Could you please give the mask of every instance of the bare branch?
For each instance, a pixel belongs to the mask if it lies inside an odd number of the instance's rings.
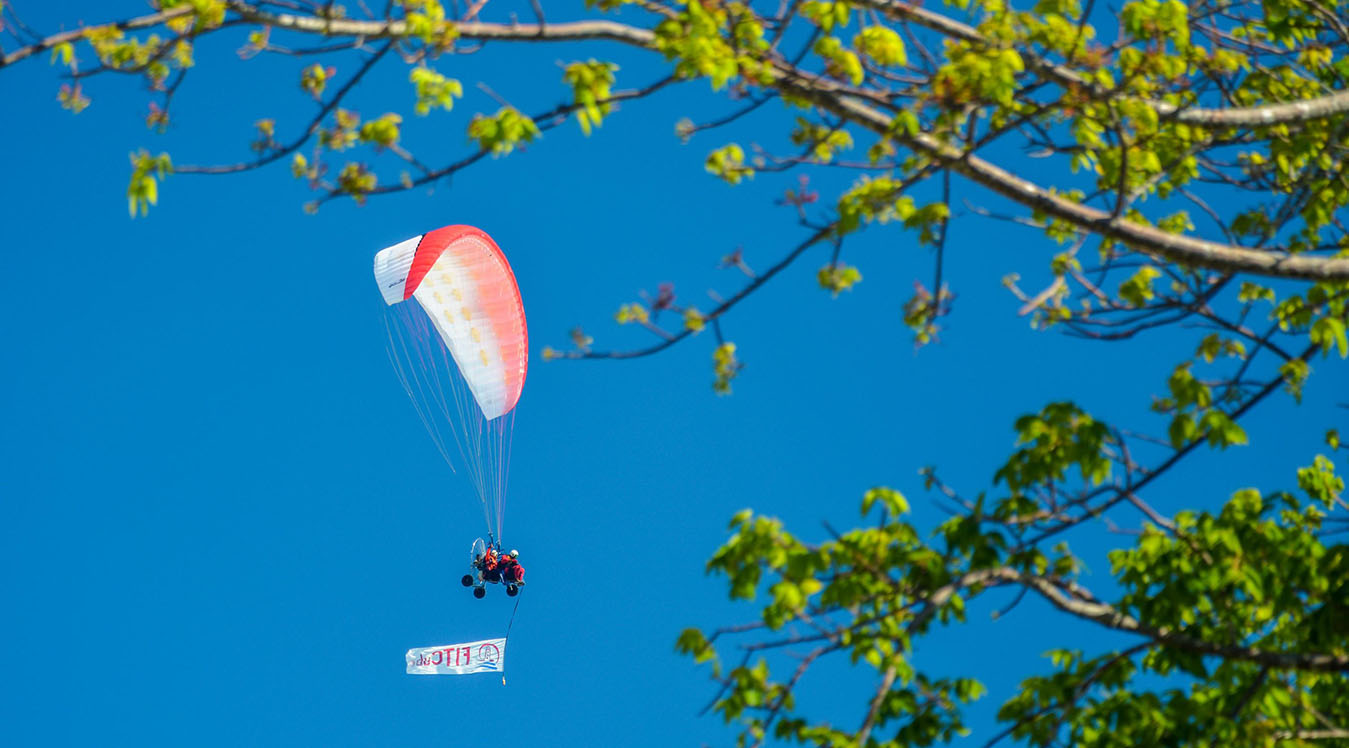
[[[885,696],[889,691],[897,676],[897,669],[892,665],[886,669],[881,682],[870,703],[866,717],[856,736],[857,745],[866,745]]]
[[[743,288],[706,315],[705,319],[715,320],[772,278],[788,266],[809,248],[830,238],[835,232],[834,223],[818,230],[798,245],[777,263],[753,279]],[[668,339],[649,347],[632,351],[615,351],[607,352],[585,351],[560,352],[560,357],[575,359],[625,359],[642,357],[653,354],[668,348],[692,334],[692,329],[685,329]]]
[[[289,144],[273,151],[253,161],[221,166],[183,166],[175,168],[175,173],[188,174],[220,174],[241,172],[255,169],[273,162],[293,152],[303,146],[320,127],[326,117],[393,46],[394,42],[390,41],[364,62],[354,75],[338,90],[311,121],[304,133]]]

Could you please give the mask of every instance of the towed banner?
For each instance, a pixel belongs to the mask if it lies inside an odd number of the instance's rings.
[[[407,674],[448,674],[455,675],[488,672],[504,672],[504,662],[506,639],[502,638],[465,643],[413,649],[408,650],[406,656]]]

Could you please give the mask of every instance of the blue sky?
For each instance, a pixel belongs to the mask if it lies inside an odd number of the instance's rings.
[[[864,490],[885,483],[909,494],[922,528],[943,519],[922,491],[916,470],[930,464],[968,494],[984,489],[1012,444],[1012,419],[1053,399],[1071,398],[1097,414],[1155,428],[1145,405],[1194,344],[1185,333],[1104,346],[1031,331],[999,281],[1007,272],[1039,273],[1050,253],[1034,232],[963,219],[953,226],[945,277],[960,296],[941,343],[915,353],[899,312],[914,280],[930,282],[930,255],[905,233],[872,229],[845,250],[866,280],[834,300],[813,282],[826,257],[815,250],[735,311],[724,327],[747,365],[730,398],[712,394],[711,336],[697,336],[660,356],[627,362],[541,362],[542,346],[565,347],[569,328],[581,323],[603,349],[634,347],[647,338],[612,324],[613,311],[664,280],[707,309],[707,288],[731,294],[742,279],[716,262],[739,245],[753,267],[767,266],[804,235],[774,199],[796,176],[767,174],[732,190],[702,171],[705,151],[782,119],[776,107],[684,146],[672,134],[678,118],[731,111],[724,101],[705,109],[705,83],[685,83],[662,98],[625,106],[588,140],[569,122],[523,153],[480,164],[438,188],[302,213],[309,192],[283,166],[226,178],[169,177],[148,219],[128,220],[124,195],[131,149],[168,150],[179,164],[244,160],[254,120],[274,116],[285,140],[313,109],[295,85],[302,63],[284,58],[237,61],[235,37],[203,43],[167,136],[143,129],[146,99],[134,79],[93,81],[91,108],[75,117],[56,105],[57,75],[40,60],[1,72],[11,108],[0,124],[9,151],[3,188],[0,365],[0,573],[4,732],[15,745],[456,745],[487,740],[506,745],[723,745],[732,739],[717,719],[694,716],[714,692],[704,675],[671,649],[679,629],[749,621],[755,608],[726,601],[724,582],[701,573],[733,513],[745,506],[779,516],[806,539],[824,538],[821,521],[848,528]],[[492,677],[429,678],[404,675],[405,649],[502,635],[511,609],[500,592],[476,602],[457,584],[466,550],[483,525],[466,478],[446,470],[389,367],[371,258],[380,248],[447,223],[472,223],[491,233],[512,260],[526,304],[533,362],[518,411],[505,543],[520,549],[531,576],[511,636],[506,687]],[[1335,395],[1323,376],[1300,409],[1277,397],[1245,421],[1253,445],[1230,455],[1199,454],[1157,485],[1153,501],[1164,510],[1213,505],[1239,486],[1284,487],[1316,450]],[[1052,646],[1108,647],[1114,640],[1029,603],[995,627],[976,606],[971,623],[923,641],[915,659],[941,674],[977,674],[992,691],[971,715],[981,745],[993,711],[1022,677],[1049,668],[1041,653]],[[438,65],[467,84],[456,110],[410,123],[406,141],[428,159],[448,161],[467,151],[462,131],[471,113],[498,107],[471,83],[482,78],[526,112],[548,109],[567,96],[554,62],[604,54],[605,49],[502,47]],[[806,683],[803,703],[849,724],[861,717],[859,694],[875,685],[869,672],[830,665]],[[411,108],[405,68],[390,60],[357,90],[351,104],[367,115]],[[22,5],[26,21],[42,31],[110,18],[103,2]],[[653,81],[662,69],[620,50],[620,87]],[[1097,560],[1117,537],[1093,530],[1073,542]],[[1085,582],[1108,590],[1103,559]],[[846,177],[821,178],[825,196]]]

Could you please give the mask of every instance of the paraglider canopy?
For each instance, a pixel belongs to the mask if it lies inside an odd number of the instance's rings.
[[[528,365],[528,335],[521,296],[512,269],[495,241],[482,230],[467,225],[451,225],[417,236],[380,251],[374,259],[374,276],[386,305],[391,359],[403,384],[446,461],[454,468],[447,443],[453,441],[481,499],[489,532],[496,538],[501,537],[514,411],[522,392]]]
[[[387,304],[394,305],[415,297],[452,355],[486,419],[491,420],[513,410],[521,394],[527,370],[528,339],[522,300],[512,271],[499,247],[487,234],[471,226],[455,225],[438,229],[381,251],[375,258],[374,274]]]

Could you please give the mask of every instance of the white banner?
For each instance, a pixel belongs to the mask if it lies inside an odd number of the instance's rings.
[[[504,661],[506,642],[504,638],[477,641],[466,643],[411,649],[405,655],[408,674],[451,674],[455,675],[488,672],[504,672]]]

